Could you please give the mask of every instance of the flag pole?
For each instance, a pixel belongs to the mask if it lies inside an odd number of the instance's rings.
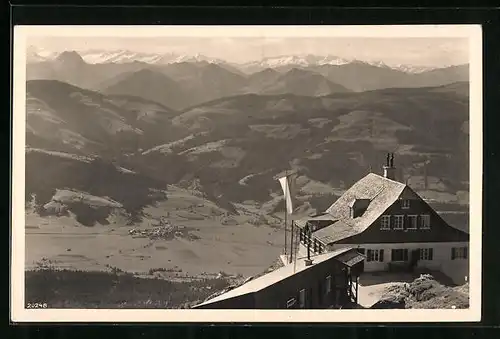
[[[287,215],[288,213],[287,209],[286,194],[284,197],[285,214],[284,223],[284,227],[285,235],[284,233],[285,240],[284,253],[286,259],[287,253]],[[286,169],[285,173],[285,177],[286,179],[288,175],[288,171]]]
[[[290,213],[291,234],[290,237],[290,251],[289,263],[290,265],[293,261],[294,255],[295,255],[294,250],[294,240],[295,226],[293,218],[293,211],[294,206],[293,205],[292,188],[294,188],[295,182],[295,178],[293,173],[292,172],[290,179],[287,176],[287,182],[289,182],[288,189],[288,194],[291,204],[290,209],[291,207],[292,211]]]
[[[290,250],[288,263],[292,263],[294,253],[293,252],[294,231],[294,225],[293,220],[294,219],[290,218],[290,222],[291,226],[290,225],[291,230],[290,235]],[[292,200],[291,182],[289,179],[288,174],[288,170],[287,173],[287,181],[289,184],[287,185],[288,189],[288,195],[290,199],[291,202]],[[291,205],[292,211],[291,213],[293,213],[293,205],[292,207]],[[290,214],[290,217],[292,217],[292,214]],[[287,215],[288,213],[288,208],[287,210]]]

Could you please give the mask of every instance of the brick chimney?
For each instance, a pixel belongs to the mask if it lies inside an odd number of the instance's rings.
[[[388,179],[395,180],[396,180],[396,169],[394,166],[394,153],[388,153],[387,156],[386,160],[386,164],[383,166],[384,172],[384,177]]]

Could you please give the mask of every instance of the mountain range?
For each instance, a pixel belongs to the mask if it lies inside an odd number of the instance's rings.
[[[464,204],[458,200],[468,189],[468,82],[458,82],[442,86],[411,88],[390,88],[359,92],[349,90],[311,71],[296,68],[284,73],[269,69],[253,75],[254,92],[222,97],[180,109],[174,109],[166,105],[176,100],[175,84],[183,81],[192,82],[193,73],[173,73],[178,70],[175,66],[169,75],[151,69],[134,71],[102,91],[87,90],[58,80],[31,80],[27,82],[27,147],[38,151],[27,152],[27,165],[31,174],[26,197],[37,196],[39,205],[45,205],[56,190],[72,188],[98,196],[111,197],[133,213],[163,197],[156,193],[168,184],[186,188],[194,187],[207,198],[231,213],[239,213],[239,206],[257,204],[263,210],[280,211],[282,202],[276,176],[291,168],[299,173],[299,200],[307,208],[322,210],[349,186],[370,170],[378,172],[387,151],[395,151],[400,180],[408,180],[425,198],[436,203]],[[196,80],[203,84],[204,74],[224,74],[216,65],[204,66],[185,63],[186,70],[202,68]],[[134,83],[153,83],[164,89],[164,102],[153,101],[156,88],[133,86]],[[252,75],[248,78],[231,74],[228,82],[239,82],[252,87]],[[297,94],[294,79],[305,85],[309,95]],[[105,185],[91,182],[103,170]],[[112,88],[128,89],[126,94],[117,93]],[[227,78],[221,77],[218,81],[222,88]],[[127,186],[119,187],[126,176]]]
[[[432,70],[439,67],[411,65],[407,64],[395,64],[389,65],[381,61],[362,61],[355,59],[348,59],[330,55],[322,56],[309,54],[303,55],[288,55],[267,57],[260,60],[237,64],[216,58],[208,57],[202,54],[184,55],[171,52],[163,53],[157,53],[137,52],[123,49],[115,50],[106,50],[92,49],[78,52],[86,62],[91,64],[108,63],[119,63],[142,62],[150,64],[164,64],[184,62],[206,62],[218,64],[234,65],[235,68],[243,70],[247,73],[253,73],[268,68],[273,68],[290,65],[297,67],[304,67],[326,65],[342,65],[354,62],[363,62],[375,66],[385,68],[389,68],[409,73],[419,73]],[[60,53],[53,52],[34,46],[29,46],[27,56],[29,62],[36,62],[54,60]]]
[[[89,55],[96,55],[95,51],[84,56],[74,51],[66,51],[56,55],[48,52],[33,52],[31,60],[27,65],[27,80],[56,80],[86,89],[108,94],[140,96],[176,110],[181,110],[205,102],[229,96],[252,93],[266,95],[289,94],[309,96],[318,96],[351,91],[358,92],[388,88],[409,88],[439,86],[468,80],[468,65],[451,66],[414,73],[398,70],[379,63],[375,65],[359,61],[348,61],[333,57],[322,57],[308,56],[304,59],[296,57],[278,58],[268,58],[256,63],[250,63],[246,66],[230,64],[221,60],[214,60],[197,55],[193,58],[176,58],[166,62],[163,55],[161,61],[144,56],[136,57],[128,56],[126,60],[113,58],[103,63],[89,63]],[[128,55],[124,52],[112,55]],[[247,74],[251,67],[255,72]]]

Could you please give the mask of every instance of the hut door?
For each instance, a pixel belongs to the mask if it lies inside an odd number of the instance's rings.
[[[411,254],[410,263],[410,268],[412,269],[416,267],[420,258],[420,249],[414,249],[416,250],[412,250]]]

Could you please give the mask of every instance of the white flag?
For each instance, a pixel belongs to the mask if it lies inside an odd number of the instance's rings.
[[[289,214],[293,214],[294,210],[294,206],[295,182],[296,175],[292,174],[278,179],[282,187],[282,189],[284,193],[285,202],[288,215]]]

